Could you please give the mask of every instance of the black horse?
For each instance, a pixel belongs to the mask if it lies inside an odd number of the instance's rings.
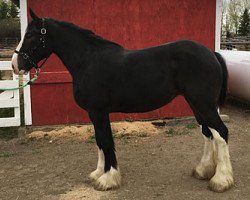
[[[48,18],[39,18],[30,10],[32,20],[29,24],[25,36],[18,46],[12,59],[12,65],[16,75],[21,71],[27,72],[33,67],[38,68],[38,62],[54,53],[60,58],[72,76],[74,97],[77,104],[88,112],[90,118],[94,125],[96,140],[98,147],[98,160],[97,169],[90,174],[91,178],[95,180],[99,189],[105,190],[118,187],[121,183],[121,178],[115,154],[115,148],[110,125],[109,113],[116,112],[144,112],[156,109],[168,103],[178,95],[183,95],[191,107],[198,122],[201,125],[205,140],[204,154],[199,164],[194,168],[193,175],[201,179],[210,179],[210,188],[215,191],[221,192],[233,186],[233,177],[228,148],[228,130],[220,118],[217,111],[218,107],[222,105],[226,98],[228,77],[226,65],[220,54],[213,52],[202,45],[192,41],[184,40],[173,42],[150,48],[138,50],[128,50],[113,42],[106,40],[89,30],[83,29],[69,23]]]

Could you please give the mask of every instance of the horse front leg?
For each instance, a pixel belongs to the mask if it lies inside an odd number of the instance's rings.
[[[96,181],[96,189],[101,190],[107,190],[116,188],[120,186],[121,182],[121,177],[119,169],[117,163],[115,152],[115,147],[112,135],[108,113],[102,112],[92,112],[94,111],[88,113],[92,122],[94,126],[97,146],[98,146],[98,158],[97,169],[90,174],[90,178]]]

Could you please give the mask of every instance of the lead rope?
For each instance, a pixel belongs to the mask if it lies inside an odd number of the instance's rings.
[[[18,87],[14,88],[0,88],[0,91],[4,91],[2,90],[7,91],[11,91],[20,89],[32,84],[33,83],[38,79],[40,71],[40,68],[36,69],[36,72],[33,78],[31,79],[26,83]]]

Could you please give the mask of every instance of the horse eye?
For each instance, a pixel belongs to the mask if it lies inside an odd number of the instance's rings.
[[[26,32],[26,38],[28,38],[28,39],[32,37],[32,34],[28,32],[27,34]]]

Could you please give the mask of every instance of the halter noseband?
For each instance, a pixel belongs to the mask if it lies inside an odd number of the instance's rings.
[[[48,57],[44,59],[42,63],[41,63],[39,67],[35,61],[34,63],[34,61],[31,57],[38,48],[38,47],[42,46],[44,48],[46,47],[45,42],[45,38],[47,31],[45,28],[44,21],[45,21],[43,17],[42,20],[42,27],[40,31],[41,36],[40,39],[40,40],[37,46],[36,46],[31,50],[30,50],[29,54],[27,53],[16,50],[14,50],[14,52],[22,56],[24,58],[22,59],[28,60],[28,62],[34,66],[36,70],[40,69],[46,61],[47,61]]]

